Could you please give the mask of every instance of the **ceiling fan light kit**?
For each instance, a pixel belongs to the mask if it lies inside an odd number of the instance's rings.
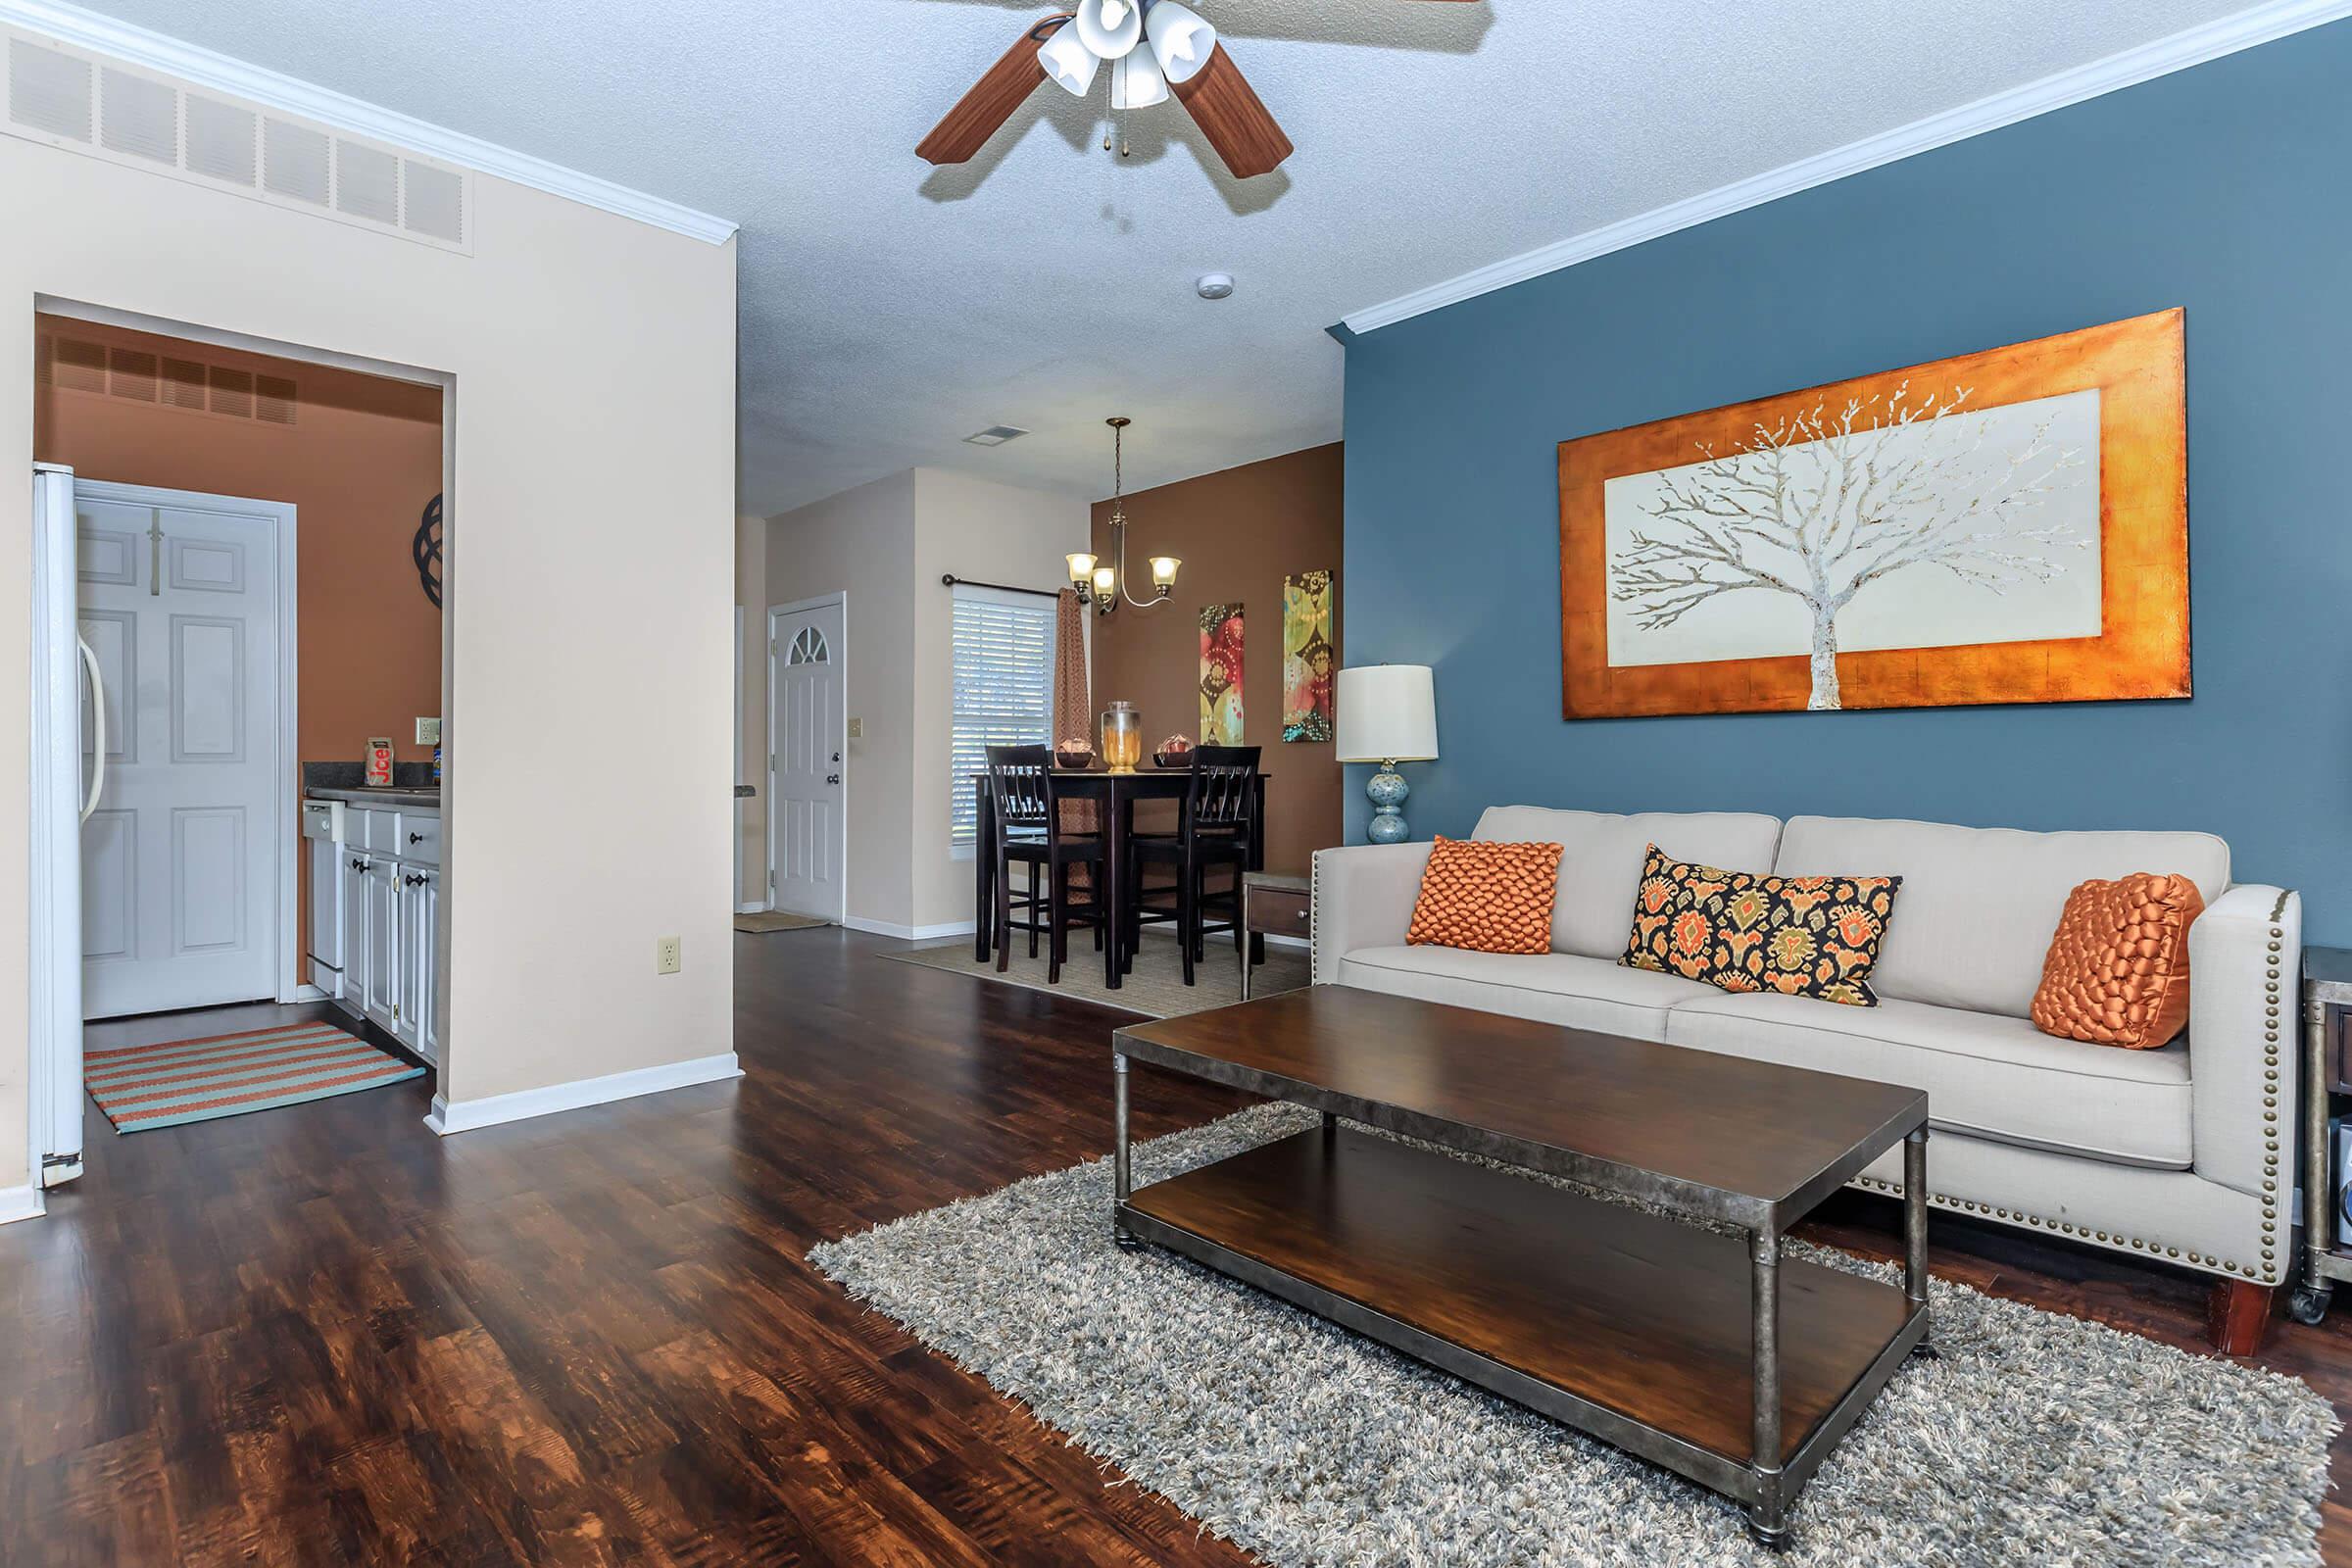
[[[1103,145],[1126,147],[1116,128],[1119,115],[1178,99],[1236,179],[1268,172],[1290,155],[1294,147],[1220,43],[1215,27],[1180,0],[1081,0],[1075,10],[1047,17],[1026,28],[1011,50],[973,86],[917,147],[918,156],[936,165],[967,163],[1008,120],[1040,82],[1048,79],[1082,99],[1094,90],[1103,63],[1110,63],[1108,105],[1113,123]]]

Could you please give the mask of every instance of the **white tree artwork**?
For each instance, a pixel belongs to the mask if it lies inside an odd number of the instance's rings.
[[[1605,486],[1609,663],[1623,666],[1808,653],[1811,709],[1839,709],[1839,651],[1928,647],[2100,634],[2098,391],[2086,391],[1975,411],[1968,386],[1914,395],[1908,380],[1889,390],[1760,423],[1729,451],[1701,442],[1695,464],[1610,479]]]

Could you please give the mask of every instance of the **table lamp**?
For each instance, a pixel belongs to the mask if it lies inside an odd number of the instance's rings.
[[[1375,808],[1367,833],[1372,844],[1393,844],[1405,840],[1408,828],[1399,808],[1409,793],[1405,780],[1395,770],[1397,762],[1435,760],[1439,756],[1432,669],[1427,665],[1383,664],[1341,669],[1337,685],[1338,760],[1343,762],[1378,762],[1381,769],[1368,782],[1365,790]]]

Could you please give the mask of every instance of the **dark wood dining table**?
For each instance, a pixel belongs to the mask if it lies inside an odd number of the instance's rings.
[[[1191,780],[1190,769],[1148,767],[1128,773],[1114,773],[1099,765],[1084,769],[1055,769],[1054,789],[1060,799],[1087,799],[1099,802],[1104,842],[1102,898],[1112,919],[1103,946],[1106,989],[1121,989],[1122,967],[1116,933],[1123,929],[1122,916],[1139,890],[1127,886],[1127,846],[1133,831],[1133,808],[1137,801],[1183,800]],[[1000,858],[994,803],[985,772],[973,774],[977,808],[975,870],[976,960],[986,961],[992,954],[995,883]],[[1259,772],[1251,801],[1249,870],[1264,869],[1265,784],[1269,775]],[[1262,958],[1262,938],[1250,937],[1252,963]]]

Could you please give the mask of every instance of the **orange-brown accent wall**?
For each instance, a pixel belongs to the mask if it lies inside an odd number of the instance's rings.
[[[415,746],[414,718],[441,713],[441,612],[424,597],[410,552],[424,507],[442,488],[441,393],[435,388],[43,315],[36,319],[36,336],[132,349],[293,379],[297,388],[295,423],[285,426],[54,386],[36,386],[34,459],[72,466],[77,477],[294,503],[297,509],[297,761],[361,760],[369,735],[391,735],[401,760],[429,760],[432,748]]]
[[[1341,843],[1343,775],[1332,743],[1282,742],[1282,588],[1284,576],[1330,568],[1344,584],[1342,445],[1331,444],[1126,496],[1130,564],[1144,594],[1149,594],[1151,555],[1173,554],[1183,561],[1172,606],[1141,612],[1130,606],[1095,622],[1093,694],[1098,711],[1116,698],[1135,702],[1142,710],[1147,748],[1173,732],[1199,738],[1199,612],[1207,605],[1241,602],[1245,613],[1244,741],[1261,747],[1268,782],[1268,867],[1303,871],[1313,850]],[[1093,550],[1109,560],[1108,502],[1093,508]],[[1333,642],[1346,648],[1335,592]]]

